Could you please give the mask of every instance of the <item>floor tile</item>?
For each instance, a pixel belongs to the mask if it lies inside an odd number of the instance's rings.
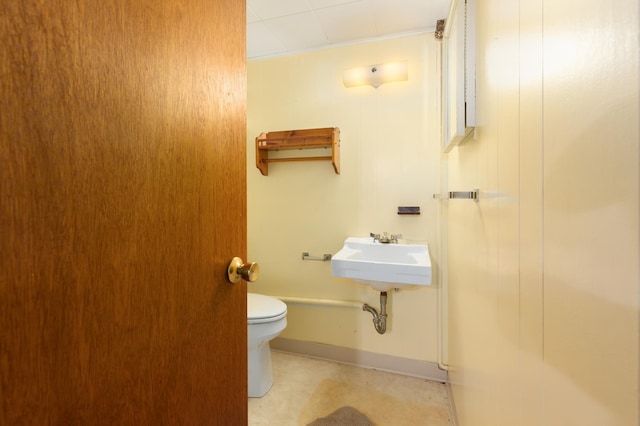
[[[249,398],[249,426],[304,426],[318,418],[326,416],[342,406],[350,406],[359,410],[378,426],[392,425],[397,426],[451,426],[450,408],[446,385],[427,380],[305,357],[276,351],[272,351],[272,360],[274,379],[274,385],[264,398]]]

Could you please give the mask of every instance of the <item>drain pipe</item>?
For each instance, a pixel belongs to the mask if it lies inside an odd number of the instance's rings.
[[[376,309],[367,304],[362,305],[362,310],[369,312],[373,315],[373,323],[376,330],[379,334],[384,334],[386,331],[386,323],[387,317],[386,308],[387,296],[387,292],[380,292],[380,315],[376,310]]]

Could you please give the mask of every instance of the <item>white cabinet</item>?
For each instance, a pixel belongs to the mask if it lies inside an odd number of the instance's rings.
[[[448,152],[472,134],[475,126],[475,13],[474,0],[452,0],[448,16],[446,20],[442,48],[442,72],[443,88],[442,92],[443,124],[443,146],[444,152]]]

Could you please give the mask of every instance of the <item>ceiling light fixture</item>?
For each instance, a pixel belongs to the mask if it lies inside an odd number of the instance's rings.
[[[382,84],[401,81],[407,81],[408,77],[408,68],[407,61],[400,61],[391,63],[379,64],[349,69],[344,71],[343,76],[343,83],[346,88],[365,85],[370,85],[377,89]]]

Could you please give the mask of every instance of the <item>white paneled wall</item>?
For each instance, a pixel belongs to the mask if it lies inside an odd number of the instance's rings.
[[[370,232],[401,233],[406,239],[426,241],[432,252],[435,278],[438,274],[437,204],[432,195],[437,189],[439,158],[439,65],[436,52],[439,46],[431,33],[264,60],[248,62],[248,257],[261,264],[261,278],[248,290],[272,295],[361,301],[379,307],[379,293],[351,281],[332,277],[329,263],[300,260],[302,251],[315,255],[338,252],[347,236],[368,236]],[[437,306],[440,284],[436,279],[431,287],[404,290],[388,295],[389,329],[381,336],[374,330],[370,314],[356,309],[335,308],[289,305],[288,328],[281,337],[298,340],[322,343],[435,363],[439,353]],[[316,127],[339,127],[341,131],[341,174],[336,176],[329,162],[279,163],[270,165],[268,177],[262,176],[255,166],[254,139],[260,132],[312,128]],[[400,60],[408,60],[409,81],[373,87],[346,88],[342,84],[343,70],[353,67]],[[421,206],[421,216],[397,216],[397,206]]]
[[[638,425],[639,269],[639,128],[638,3],[633,0],[605,3],[596,1],[490,0],[477,3],[477,139],[463,144],[447,156],[449,187],[482,189],[479,204],[448,201],[449,353],[453,394],[461,426],[506,425]]]

